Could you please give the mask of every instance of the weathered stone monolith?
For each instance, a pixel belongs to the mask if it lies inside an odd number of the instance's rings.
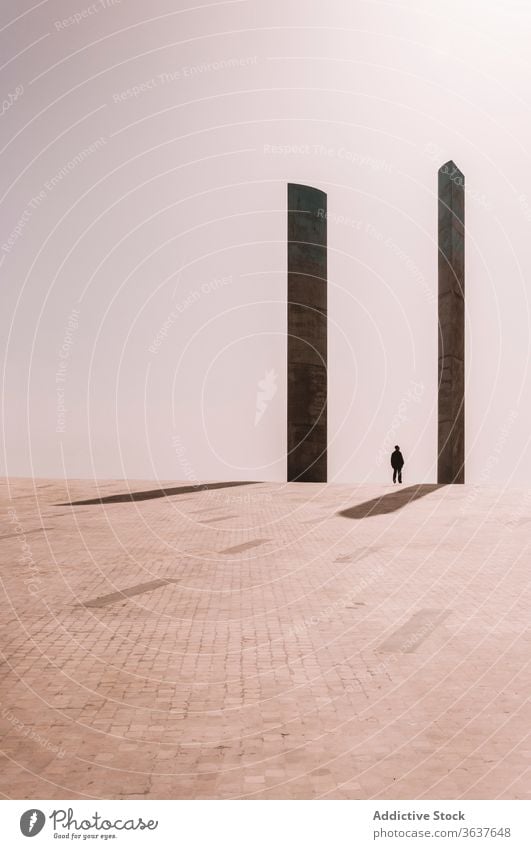
[[[287,416],[287,481],[322,482],[327,481],[327,212],[326,193],[308,186],[288,183],[288,317],[287,371],[288,383]]]
[[[442,484],[465,483],[465,400],[464,396],[465,374],[465,322],[464,223],[464,176],[453,162],[449,161],[439,169],[438,176],[438,392],[438,464],[437,481]]]

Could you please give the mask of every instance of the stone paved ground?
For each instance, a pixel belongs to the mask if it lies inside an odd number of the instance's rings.
[[[172,483],[168,495],[65,506],[65,502],[155,488],[154,482],[12,481],[2,485],[2,659],[0,721],[2,736],[1,791],[10,798],[529,798],[531,781],[530,638],[530,585],[531,493],[457,487],[394,490],[390,487],[261,483],[201,490]]]

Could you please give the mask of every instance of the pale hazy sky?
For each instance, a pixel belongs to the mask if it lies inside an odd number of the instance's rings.
[[[4,4],[0,24],[2,49],[1,220],[4,474],[18,475],[184,479],[285,479],[286,425],[286,182],[310,183],[327,192],[329,219],[329,478],[338,481],[388,481],[388,448],[399,442],[406,457],[406,482],[435,480],[437,348],[436,275],[437,168],[452,157],[466,176],[467,422],[467,482],[527,484],[531,468],[531,384],[529,378],[531,259],[531,64],[531,8],[525,2],[393,2],[261,0],[210,3],[128,0],[30,3]],[[265,380],[266,405],[256,415]]]

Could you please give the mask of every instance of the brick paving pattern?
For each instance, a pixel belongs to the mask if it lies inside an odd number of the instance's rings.
[[[252,483],[207,489],[168,483],[163,494],[153,482],[11,480],[2,483],[2,605],[0,726],[2,735],[1,791],[6,798],[340,798],[529,798],[531,771],[529,581],[530,493],[463,486],[431,487]]]

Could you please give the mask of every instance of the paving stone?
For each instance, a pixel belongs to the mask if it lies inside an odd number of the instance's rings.
[[[461,486],[410,488],[289,483],[217,484],[215,490],[149,482],[44,481],[12,480],[1,485],[2,600],[0,730],[2,735],[1,792],[11,798],[528,798],[531,773],[529,726],[530,592],[525,492]],[[85,505],[65,512],[65,504],[78,501]],[[44,515],[51,527],[37,533]]]

